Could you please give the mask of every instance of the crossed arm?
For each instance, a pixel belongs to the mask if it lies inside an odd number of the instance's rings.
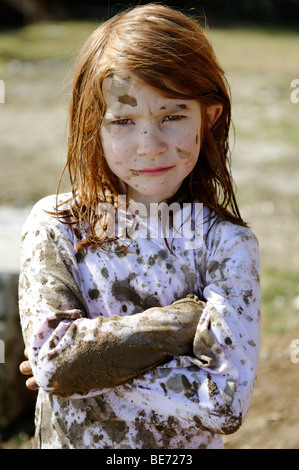
[[[61,357],[57,357],[58,368],[51,381],[57,394],[71,394],[77,391],[78,384],[84,382],[86,389],[81,388],[82,394],[90,388],[108,388],[116,386],[146,371],[173,356],[186,355],[193,355],[193,345],[196,329],[205,304],[192,294],[175,302],[169,306],[159,308],[155,307],[130,317],[113,316],[109,318],[103,318],[90,320],[100,324],[95,327],[99,330],[94,341],[80,342],[72,353],[74,359],[63,362]],[[25,375],[32,375],[32,368],[29,360],[20,363],[20,371]],[[33,391],[39,387],[34,376],[26,380],[26,386]],[[73,332],[69,331],[70,336],[74,336]],[[102,365],[99,369],[99,358]],[[51,351],[52,357],[56,353]],[[26,349],[24,354],[28,357]],[[83,372],[84,378],[80,377]],[[74,329],[71,324],[70,329]],[[100,370],[100,374],[96,371]]]
[[[68,397],[84,397],[114,389],[124,397],[134,400],[140,391],[155,408],[167,381],[171,388],[171,400],[167,400],[168,406],[173,405],[173,413],[178,414],[186,427],[200,419],[203,426],[215,432],[226,432],[238,426],[248,407],[257,367],[259,332],[259,279],[254,274],[258,265],[256,241],[250,232],[223,224],[214,237],[215,243],[211,245],[204,272],[205,286],[203,293],[206,304],[195,298],[182,299],[168,306],[149,309],[134,315],[90,318],[76,279],[76,271],[65,261],[73,258],[67,252],[67,243],[59,251],[53,247],[57,241],[50,236],[43,244],[44,257],[39,253],[31,253],[31,259],[38,256],[39,267],[38,272],[33,272],[24,261],[20,279],[20,308],[24,338],[34,376],[28,379],[27,386],[33,388],[37,385],[50,393]],[[27,361],[20,366],[23,372],[30,373],[30,368]],[[25,246],[30,251],[32,237]],[[122,388],[125,383],[131,386]],[[179,360],[173,361],[174,356]]]
[[[193,355],[193,343],[196,330],[204,305],[196,296],[190,296],[175,302],[169,306],[160,308],[156,307],[132,316],[124,317],[114,315],[108,318],[99,317],[94,319],[82,318],[78,312],[78,318],[74,320],[75,312],[60,312],[60,324],[56,326],[53,316],[50,321],[56,328],[53,340],[38,346],[39,340],[35,341],[32,349],[39,353],[31,355],[40,381],[49,392],[62,396],[70,396],[74,394],[85,394],[94,389],[100,390],[117,386],[147,371],[173,356],[188,355]],[[20,367],[21,372],[25,374],[32,374],[32,369],[29,361],[25,361]],[[32,377],[27,380],[27,387],[35,390],[38,386],[36,378]],[[36,336],[44,336],[45,324],[40,326]],[[88,331],[87,335],[81,334],[84,330]],[[48,320],[46,328],[50,328]],[[72,322],[68,317],[73,316]],[[56,311],[57,322],[59,316]],[[65,347],[61,346],[64,341]]]

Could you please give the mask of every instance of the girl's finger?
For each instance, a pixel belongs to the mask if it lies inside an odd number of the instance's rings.
[[[37,390],[38,388],[38,384],[36,382],[34,377],[30,377],[32,378],[27,379],[26,383],[26,387],[31,390]]]
[[[19,367],[20,372],[25,375],[32,375],[32,371],[31,366],[29,361],[25,361],[21,363]]]

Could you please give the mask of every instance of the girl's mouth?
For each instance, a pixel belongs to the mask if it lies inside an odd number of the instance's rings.
[[[165,173],[171,169],[175,167],[174,166],[170,166],[168,167],[161,167],[151,168],[147,168],[140,170],[131,170],[133,174],[139,175],[140,174],[147,176],[156,176]]]

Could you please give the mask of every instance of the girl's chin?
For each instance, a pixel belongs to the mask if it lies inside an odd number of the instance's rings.
[[[166,200],[172,197],[177,191],[179,187],[175,188],[166,190],[165,188],[161,189],[162,188],[155,188],[157,189],[152,188],[148,190],[144,190],[143,192],[138,191],[138,189],[134,188],[129,188],[129,197],[133,200],[137,202],[141,202],[146,204],[153,203],[158,203]]]

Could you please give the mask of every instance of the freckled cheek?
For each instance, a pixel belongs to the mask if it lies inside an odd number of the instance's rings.
[[[111,152],[108,157],[105,155],[107,163],[111,170],[115,175],[121,179],[125,179],[132,176],[131,171],[132,163],[130,163],[130,159],[126,157],[126,152],[122,150],[121,152]]]
[[[181,163],[181,167],[184,174],[186,175],[190,173],[194,168],[196,164],[197,160],[197,158],[191,158]]]
[[[186,152],[188,152],[188,158],[183,158],[185,159],[180,158],[180,163],[182,170],[185,174],[188,174],[192,171],[196,164],[198,159],[200,147],[196,145],[189,148],[187,148]]]
[[[188,165],[189,166],[195,164],[198,158],[200,149],[200,145],[196,144],[194,140],[194,142],[188,141],[190,142],[181,142],[180,145],[176,146],[175,149],[176,156],[184,165]]]
[[[108,162],[109,161],[117,163],[126,161],[126,156],[129,155],[129,149],[122,145],[118,142],[112,141],[114,142],[103,142],[103,146],[104,154]]]
[[[200,136],[199,131],[195,128],[191,130],[189,134],[180,139],[177,139],[177,143],[175,145],[176,153],[178,153],[177,149],[181,149],[183,153],[184,151],[185,156],[189,155],[189,159],[197,158],[199,154],[200,148]]]

